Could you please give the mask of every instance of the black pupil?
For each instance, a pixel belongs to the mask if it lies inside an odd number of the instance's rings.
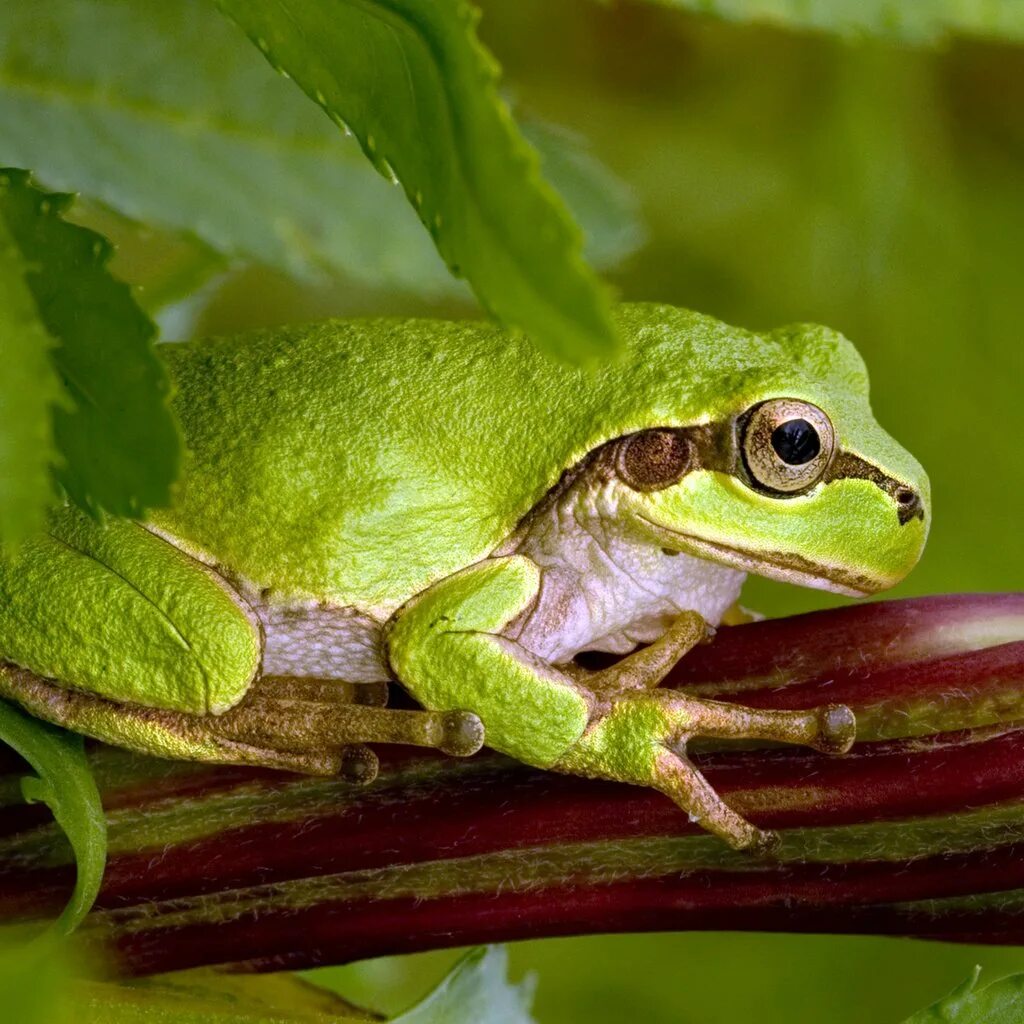
[[[786,464],[796,466],[805,464],[813,459],[820,453],[821,445],[817,430],[805,419],[793,419],[778,426],[771,435],[771,443],[776,453]]]

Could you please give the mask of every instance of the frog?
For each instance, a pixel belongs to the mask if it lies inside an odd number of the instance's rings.
[[[623,348],[618,358],[589,369],[553,362],[527,339],[486,322],[386,318],[346,319],[159,346],[188,455],[170,503],[132,518],[103,516],[65,504],[51,514],[43,531],[0,559],[0,695],[48,722],[145,754],[371,780],[376,771],[375,744],[404,742],[466,757],[485,745],[535,768],[652,788],[670,798],[688,818],[739,850],[770,851],[777,837],[751,823],[718,795],[687,752],[694,741],[796,744],[842,755],[856,739],[856,717],[845,704],[798,710],[751,709],[660,685],[672,667],[734,615],[748,573],[853,597],[869,596],[899,583],[919,560],[930,526],[930,484],[920,464],[879,426],[871,410],[866,366],[851,341],[830,327],[801,323],[758,333],[665,303],[623,303],[613,313]],[[387,707],[389,685],[404,687],[415,706]]]

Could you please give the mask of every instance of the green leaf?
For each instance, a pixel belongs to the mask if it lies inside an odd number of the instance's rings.
[[[58,1024],[65,1021],[77,1024],[212,1024],[372,1024],[382,1018],[354,1006],[334,993],[287,973],[259,975],[228,974],[212,969],[198,969],[120,983],[102,980],[101,965],[81,960],[84,944],[72,945],[51,930],[26,943],[19,930],[9,929],[6,935],[0,932],[0,1002],[4,1020],[19,1024]]]
[[[544,174],[564,198],[572,214],[583,228],[585,237],[584,254],[596,267],[613,267],[642,246],[646,237],[636,196],[630,188],[612,174],[590,151],[584,139],[566,128],[527,118],[521,124],[523,134],[539,153]]]
[[[416,1006],[395,1018],[392,1024],[535,1024],[530,1012],[535,984],[531,975],[515,986],[507,981],[508,955],[506,947],[480,947],[469,952],[440,984]]]
[[[222,17],[208,0],[37,0],[0,6],[0,163],[28,166],[50,187],[79,191],[137,221],[198,237],[204,245],[229,258],[258,261],[303,278],[344,275],[366,285],[433,296],[464,295],[466,286],[452,278],[402,192],[372,170],[354,138],[346,138],[293,84],[274,72],[238,28]],[[635,204],[625,187],[570,137],[539,126],[528,133],[541,150],[546,171],[585,226],[589,256],[601,266],[618,259],[641,241]],[[150,310],[161,298],[142,294]]]
[[[61,399],[61,388],[51,361],[53,342],[41,323],[25,278],[28,267],[5,222],[0,215],[0,361],[4,368],[0,378],[0,540],[9,543],[18,541],[40,525],[44,510],[54,497],[50,466],[57,460],[51,417],[52,406]]]
[[[761,22],[793,28],[835,32],[845,35],[866,35],[888,37],[919,43],[935,43],[955,34],[975,35],[1012,40],[1024,40],[1024,7],[1018,2],[980,3],[974,0],[806,0],[655,0],[664,6],[674,6],[731,20]]]
[[[348,125],[378,169],[399,181],[452,272],[466,278],[483,304],[506,325],[526,331],[544,350],[570,361],[587,362],[614,352],[616,343],[607,294],[582,259],[580,235],[553,189],[542,179],[536,154],[523,139],[496,90],[497,65],[475,37],[476,10],[465,0],[217,0],[220,7],[244,29],[272,64],[283,70],[340,125]]]
[[[170,383],[153,347],[154,326],[134,301],[127,286],[113,278],[105,267],[112,251],[103,236],[67,222],[61,216],[71,197],[43,192],[31,185],[26,171],[0,170],[0,218],[9,237],[5,270],[14,277],[15,317],[23,318],[17,356],[34,346],[47,352],[54,369],[44,369],[36,356],[27,361],[52,413],[52,435],[60,461],[54,459],[50,444],[43,445],[43,456],[70,497],[85,508],[138,516],[146,507],[166,504],[179,462],[179,437],[167,403]],[[38,516],[38,484],[29,491],[11,484],[14,502],[29,493],[32,499],[30,518]],[[18,277],[32,299],[29,307],[17,284]],[[56,380],[62,385],[62,401],[54,401]],[[38,402],[31,402],[35,421],[40,415]],[[37,421],[32,428],[37,436],[43,435]],[[32,480],[39,474],[36,458]]]
[[[226,1024],[284,1024],[291,1021],[313,1024],[361,1024],[383,1018],[352,1005],[331,991],[287,973],[272,975],[230,975],[207,968],[121,983],[62,979],[65,992],[73,997],[76,1024],[143,1024],[159,1020],[163,1024],[204,1024],[213,1020]],[[504,948],[476,949],[463,958],[441,984],[412,1009],[392,1019],[392,1024],[535,1024],[529,1010],[533,986],[531,981],[511,986],[507,980],[507,954]],[[5,958],[0,954],[0,996],[3,992]]]
[[[933,1005],[914,1014],[905,1020],[902,1024],[1018,1024],[1024,1017],[1024,974],[1013,975],[997,981],[981,989],[976,988],[981,969],[979,965],[967,980]]]
[[[77,875],[73,895],[55,925],[58,930],[67,933],[76,927],[89,911],[99,890],[103,875],[106,853],[106,825],[99,794],[85,756],[81,737],[49,725],[29,716],[8,702],[0,701],[0,739],[12,747],[30,764],[37,774],[22,780],[23,795],[28,802],[46,802],[71,844],[76,857]]]

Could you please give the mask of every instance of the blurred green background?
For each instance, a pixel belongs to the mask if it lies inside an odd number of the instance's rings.
[[[623,297],[685,304],[754,329],[802,319],[828,322],[855,340],[870,367],[878,417],[928,467],[934,488],[934,528],[925,559],[897,595],[1020,588],[1024,447],[1021,442],[1024,194],[1024,49],[975,38],[928,48],[735,24],[647,5],[603,6],[584,0],[498,2],[483,3],[482,36],[504,65],[506,88],[519,109],[582,132],[600,158],[635,189],[648,233],[647,243],[609,277]],[[604,937],[524,943],[512,948],[515,970],[539,970],[538,1018],[543,1022],[834,1022],[892,1022],[942,994],[981,962],[988,978],[1024,969],[1024,952],[865,938],[696,934]],[[200,330],[214,331],[328,314],[415,312],[473,315],[470,306],[432,305],[349,286],[307,290],[265,272],[248,271],[223,286],[201,317]],[[454,955],[447,952],[316,971],[316,978],[385,1009],[399,1009],[440,975]],[[752,581],[746,602],[773,615],[831,604],[825,595]]]

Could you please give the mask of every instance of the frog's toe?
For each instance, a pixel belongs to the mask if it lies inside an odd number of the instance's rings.
[[[466,711],[451,711],[439,716],[439,734],[435,745],[446,754],[459,757],[469,756],[479,751],[484,744],[484,725],[477,714]]]
[[[781,845],[781,839],[780,834],[772,830],[756,830],[756,837],[750,846],[745,849],[754,856],[767,860],[775,859]]]
[[[661,703],[672,720],[677,723],[677,740],[684,745],[688,740],[698,738],[763,741],[808,746],[826,753],[839,754],[847,752],[855,741],[856,719],[851,709],[845,705],[831,704],[809,709],[789,710],[759,709],[741,705],[692,697],[677,691],[659,690],[649,695]]]
[[[726,841],[732,848],[747,850],[760,857],[770,857],[777,846],[778,837],[753,825],[724,801],[687,757],[687,744],[694,739],[752,740],[805,745],[829,753],[847,752],[855,738],[856,722],[853,712],[844,705],[831,705],[805,710],[766,710],[698,698],[676,690],[657,689],[619,696],[556,765],[560,770],[652,786],[672,799],[695,822]]]
[[[852,710],[847,705],[829,704],[817,709],[819,731],[815,741],[809,745],[825,753],[843,754],[849,751],[856,739],[856,718]]]
[[[707,780],[686,757],[664,749],[656,754],[650,784],[671,799],[688,814],[690,820],[719,837],[735,849],[746,850],[765,857],[778,843],[776,834],[759,829],[726,804]]]
[[[379,769],[379,761],[376,754],[369,748],[363,745],[352,745],[342,749],[338,771],[346,780],[361,785],[368,784],[376,779]]]

